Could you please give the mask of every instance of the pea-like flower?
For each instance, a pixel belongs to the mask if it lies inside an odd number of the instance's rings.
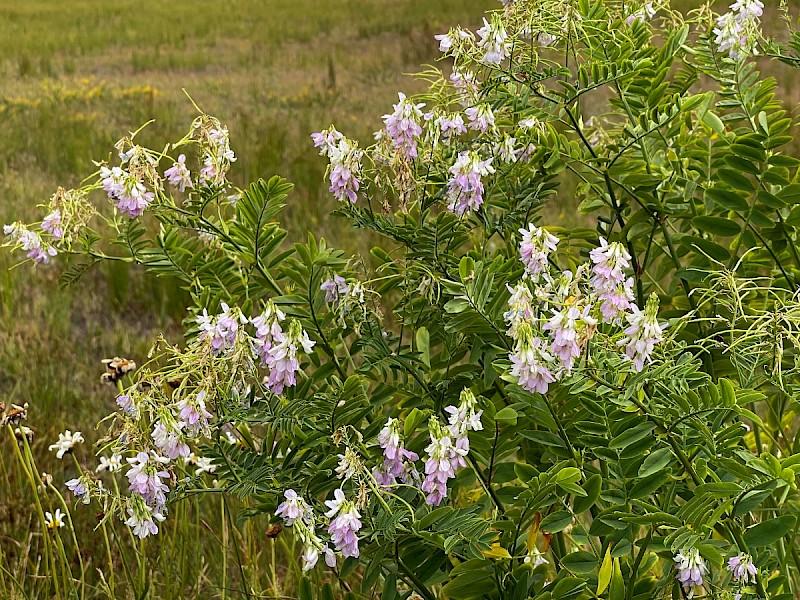
[[[462,216],[468,212],[479,210],[483,203],[484,186],[482,181],[483,177],[495,172],[495,168],[491,166],[492,157],[482,161],[476,153],[468,151],[464,151],[459,154],[454,165],[450,167],[449,172],[453,175],[448,182],[447,195],[448,209],[457,215]]]
[[[558,237],[551,234],[543,228],[539,228],[532,224],[529,224],[527,229],[523,228],[518,230],[522,237],[519,247],[520,260],[525,266],[525,275],[536,280],[540,274],[548,270],[548,260],[551,253],[555,252],[559,241]]]
[[[164,176],[171,185],[178,188],[180,192],[184,192],[186,188],[191,188],[193,185],[189,169],[185,166],[186,158],[185,154],[181,154],[173,164],[173,166],[165,171]]]
[[[415,103],[408,99],[402,92],[398,94],[399,102],[393,106],[394,112],[384,115],[385,130],[392,141],[394,148],[399,150],[409,159],[417,158],[417,140],[422,133],[421,123],[423,119],[422,108],[426,105],[422,103]]]
[[[758,571],[752,560],[752,557],[748,554],[742,553],[728,559],[727,568],[731,572],[733,579],[739,581],[745,585],[754,582]]]
[[[650,360],[650,356],[655,346],[663,340],[663,330],[665,326],[660,325],[657,318],[658,308],[658,296],[654,293],[649,298],[644,311],[640,311],[636,306],[632,307],[632,314],[627,315],[629,326],[625,330],[626,338],[618,342],[620,346],[624,345],[626,354],[633,362],[635,371],[643,371],[645,361]]]
[[[685,591],[693,590],[694,587],[703,585],[703,577],[707,572],[707,568],[697,549],[693,549],[684,550],[675,555],[674,560],[674,568],[678,571],[676,577]]]

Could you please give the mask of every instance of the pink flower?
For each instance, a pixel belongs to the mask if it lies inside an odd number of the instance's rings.
[[[417,140],[422,133],[421,123],[423,118],[422,109],[425,105],[424,103],[416,104],[406,98],[405,94],[398,92],[399,102],[394,107],[394,112],[383,116],[386,132],[391,139],[395,148],[400,150],[409,159],[417,158]]]
[[[449,170],[452,176],[448,183],[447,193],[448,209],[460,217],[468,212],[479,210],[483,203],[484,186],[481,177],[494,173],[495,169],[491,166],[492,158],[481,160],[475,152],[464,151],[459,154],[455,163]]]
[[[644,313],[635,306],[632,307],[632,314],[627,315],[629,326],[625,331],[626,338],[618,342],[620,346],[624,345],[627,356],[633,361],[634,369],[638,372],[643,370],[645,362],[649,360],[654,347],[663,340],[663,330],[665,326],[660,325],[657,320],[658,304],[658,298],[656,294],[652,294],[648,300]]]
[[[556,251],[559,239],[542,228],[529,224],[527,229],[522,228],[518,231],[523,235],[519,246],[520,260],[525,266],[525,274],[532,277],[537,276],[541,273],[546,272],[548,268],[548,259],[551,253]]]
[[[173,186],[178,187],[180,192],[184,192],[187,187],[193,187],[189,171],[185,164],[186,156],[181,154],[171,168],[165,171],[164,175],[168,182]]]
[[[280,395],[286,387],[293,387],[296,383],[295,373],[300,370],[298,347],[301,347],[306,354],[310,353],[315,344],[302,329],[298,320],[292,320],[287,334],[282,331],[275,334],[266,357],[266,363],[270,371],[267,382],[267,386],[273,394]]]

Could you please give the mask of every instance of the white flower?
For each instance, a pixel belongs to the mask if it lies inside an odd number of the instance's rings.
[[[72,450],[76,445],[85,441],[80,431],[77,431],[73,434],[70,430],[66,430],[63,434],[59,434],[59,441],[51,445],[47,448],[52,451],[55,450],[58,459],[62,459],[64,455]]]
[[[118,471],[122,466],[122,456],[118,454],[113,454],[109,459],[104,456],[100,457],[100,464],[96,467],[96,472],[107,470],[112,473]]]
[[[60,509],[56,509],[54,514],[49,511],[45,512],[45,522],[48,529],[53,530],[57,528],[65,527],[64,517],[66,516]]]
[[[216,465],[214,465],[212,459],[207,457],[196,457],[195,462],[196,467],[195,474],[197,477],[203,473],[213,473],[216,469]]]

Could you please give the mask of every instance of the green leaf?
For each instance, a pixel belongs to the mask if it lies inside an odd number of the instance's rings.
[[[746,199],[734,191],[718,187],[714,187],[705,190],[705,197],[713,203],[721,207],[726,210],[742,211],[746,211],[749,206]]]
[[[310,580],[307,576],[303,576],[300,580],[299,590],[298,591],[300,600],[314,600],[314,597]]]
[[[611,580],[613,568],[613,563],[611,555],[611,546],[609,545],[606,551],[606,553],[598,575],[598,583],[596,595],[599,596],[606,590]]]
[[[511,425],[515,425],[517,422],[518,414],[511,406],[505,407],[496,413],[495,420],[501,423]]]
[[[727,218],[711,216],[699,216],[692,219],[693,225],[702,232],[709,233],[725,237],[732,237],[740,232],[740,226],[735,222]]]
[[[485,595],[490,594],[495,591],[496,586],[492,577],[491,573],[483,569],[477,569],[460,574],[449,582],[442,588],[442,592],[449,598],[456,600],[475,598]]]
[[[586,495],[575,497],[573,505],[573,513],[579,514],[587,510],[596,503],[600,495],[602,483],[602,478],[600,474],[594,474],[587,479],[582,487]]]
[[[648,436],[652,432],[655,427],[652,423],[641,423],[641,424],[625,431],[612,439],[609,443],[609,448],[617,450],[621,450],[638,441]]]
[[[420,353],[422,362],[430,369],[430,336],[426,327],[422,326],[416,331],[416,339],[417,349]]]
[[[780,539],[795,527],[796,517],[792,515],[785,515],[780,517],[770,519],[747,529],[744,534],[744,540],[748,547],[754,547],[765,546],[773,543]]]
[[[558,511],[550,514],[541,521],[540,528],[547,533],[556,533],[563,530],[573,522],[573,515],[567,511]]]
[[[427,411],[423,411],[417,408],[414,408],[404,421],[404,437],[409,438],[411,437],[421,423],[428,418]]]
[[[598,559],[594,554],[584,551],[578,551],[565,555],[561,561],[562,566],[571,572],[579,574],[588,574],[593,572],[598,566]]]
[[[609,600],[624,600],[625,594],[625,585],[621,570],[619,558],[613,558],[613,570],[609,592]]]
[[[672,452],[669,448],[661,448],[649,454],[642,464],[638,472],[638,476],[644,478],[662,470],[671,462],[673,457]]]

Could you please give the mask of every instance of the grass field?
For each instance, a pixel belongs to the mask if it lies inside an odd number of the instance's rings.
[[[74,187],[93,168],[91,160],[107,156],[116,140],[145,121],[156,119],[144,138],[159,144],[181,137],[196,113],[183,90],[205,111],[218,117],[230,127],[232,146],[239,157],[231,176],[239,186],[259,177],[281,174],[296,185],[285,215],[291,238],[304,237],[308,228],[350,249],[352,242],[327,213],[334,205],[323,183],[324,163],[313,149],[308,134],[334,123],[350,136],[367,142],[399,91],[415,92],[420,85],[404,75],[439,56],[433,36],[456,24],[476,26],[484,10],[499,6],[495,0],[230,0],[206,3],[154,0],[0,0],[0,117],[4,126],[0,150],[0,222],[33,220],[56,186]],[[112,407],[114,393],[100,384],[101,358],[123,355],[141,361],[158,331],[180,335],[173,322],[181,317],[185,301],[175,289],[132,270],[107,267],[91,274],[75,289],[59,290],[56,268],[10,269],[12,258],[0,252],[0,402],[30,403],[29,425],[36,431],[32,449],[40,470],[51,472],[59,485],[65,478],[62,467],[46,449],[58,431],[80,429],[91,441],[93,424]],[[11,597],[36,597],[35,557],[25,550],[36,546],[30,495],[13,467],[12,444],[3,433],[0,449],[0,560],[21,583],[0,586]],[[281,550],[254,546],[262,531],[229,528],[227,508],[216,501],[200,510],[189,504],[183,519],[170,519],[188,535],[218,540],[225,549],[232,535],[247,559],[236,577],[239,584],[245,578],[269,597],[281,596],[276,581],[286,579],[285,568],[274,563]],[[181,548],[167,546],[147,549],[154,558],[153,597],[181,597],[183,584],[190,581],[198,597],[240,597],[226,577],[228,553],[203,557],[203,547]],[[103,554],[98,533],[91,533],[96,515],[77,512],[76,531],[83,537],[88,580],[100,585],[95,569]],[[553,217],[571,212],[569,199],[563,198]],[[793,96],[792,78],[783,78],[780,84]],[[164,570],[166,564],[177,570],[191,564],[191,573]],[[211,513],[217,524],[205,521]]]
[[[5,134],[0,145],[0,223],[39,218],[37,205],[46,201],[58,185],[74,186],[93,169],[92,160],[109,155],[116,140],[145,121],[156,119],[144,139],[160,144],[181,137],[196,113],[183,90],[203,109],[229,125],[233,147],[239,157],[231,178],[239,185],[278,173],[297,184],[285,214],[291,236],[303,238],[308,228],[337,242],[347,241],[327,214],[334,204],[323,184],[324,164],[311,145],[309,134],[334,122],[350,135],[368,141],[399,90],[414,91],[420,87],[402,73],[412,72],[439,55],[433,36],[454,23],[477,24],[484,9],[496,6],[492,0],[354,0],[323,3],[316,0],[234,0],[200,5],[186,1],[33,0],[25,2],[0,2],[0,112]],[[173,288],[129,269],[107,268],[90,274],[76,289],[59,290],[56,268],[10,269],[12,258],[0,254],[0,402],[30,403],[29,425],[36,431],[32,449],[40,470],[52,473],[58,486],[69,476],[70,464],[60,464],[46,448],[64,428],[82,430],[89,441],[97,437],[93,424],[113,406],[113,391],[99,383],[102,358],[121,354],[141,361],[158,331],[166,329],[179,338],[173,319],[181,317],[185,301]],[[217,551],[235,530],[242,556],[254,571],[247,579],[251,588],[278,592],[274,548],[248,547],[248,540],[262,539],[262,532],[226,528],[216,501],[199,511],[190,503],[181,522],[180,544],[201,534],[221,543],[189,548],[151,545],[147,552],[152,559],[152,597],[180,597],[182,588],[206,596],[238,597],[235,584],[226,579],[228,554]],[[4,431],[0,464],[0,563],[9,569],[0,593],[35,598],[46,586],[37,586],[37,535],[31,495],[14,464],[12,445]],[[75,525],[90,584],[101,585],[96,570],[104,555],[94,513],[75,511]],[[89,447],[81,457],[91,464]]]

